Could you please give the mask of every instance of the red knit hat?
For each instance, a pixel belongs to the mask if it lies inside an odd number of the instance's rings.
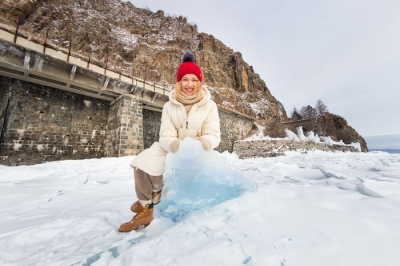
[[[200,68],[195,62],[196,62],[196,58],[194,53],[190,51],[188,51],[183,55],[182,59],[182,63],[179,67],[177,73],[177,75],[176,79],[178,83],[181,80],[184,75],[189,74],[194,74],[198,78],[201,83],[202,81],[202,72]]]

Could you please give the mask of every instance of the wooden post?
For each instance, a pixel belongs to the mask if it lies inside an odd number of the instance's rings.
[[[67,57],[67,62],[69,62],[69,58],[71,53],[72,42],[72,38],[70,34],[69,39],[69,49]]]
[[[17,22],[17,25],[14,38],[14,43],[16,43],[18,33],[20,24],[22,19],[21,18],[22,15],[20,15]]]
[[[45,54],[47,40],[49,31],[49,27],[46,32],[46,35],[45,40],[43,46],[43,54]]]
[[[105,63],[105,66],[104,75],[106,75],[107,68],[108,62],[108,49],[107,51]]]

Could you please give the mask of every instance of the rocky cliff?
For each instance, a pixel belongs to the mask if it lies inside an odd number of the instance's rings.
[[[320,136],[330,137],[336,142],[342,141],[347,144],[356,143],[360,144],[361,151],[367,152],[368,148],[365,140],[355,129],[350,126],[344,118],[338,115],[327,112],[324,113],[311,119],[297,120],[292,118],[284,122],[279,122],[268,120],[257,120],[251,131],[248,135],[249,136],[257,134],[261,128],[263,136],[268,136],[272,138],[283,138],[286,136],[285,129],[289,129],[293,132],[297,132],[297,127],[302,127],[304,135],[311,131]]]
[[[204,33],[199,33],[195,24],[188,23],[186,18],[181,16],[167,16],[160,10],[155,13],[145,9],[137,8],[129,2],[122,2],[118,0],[38,0],[34,1],[26,0],[3,0],[0,9],[0,27],[13,32],[19,22],[18,33],[33,40],[65,51],[106,68],[112,70],[153,82],[159,85],[172,88],[175,83],[176,70],[180,63],[181,56],[184,51],[190,49],[196,52],[198,64],[202,67],[205,83],[212,91],[214,100],[224,106],[236,109],[253,117],[273,119],[279,121],[287,118],[283,105],[275,99],[264,82],[251,66],[246,63],[239,52],[235,52],[211,35]]]
[[[325,114],[318,118],[314,125],[322,134],[326,136],[330,136],[334,139],[338,141],[342,140],[343,142],[348,144],[354,142],[360,142],[361,150],[367,153],[368,149],[366,142],[362,136],[358,134],[356,130],[350,126],[344,118],[338,115],[329,113],[325,113]]]

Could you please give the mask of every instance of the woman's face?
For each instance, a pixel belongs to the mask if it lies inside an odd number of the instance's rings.
[[[196,92],[196,88],[198,84],[199,81],[195,74],[187,74],[182,77],[181,82],[182,90],[186,95],[191,96],[195,94]]]

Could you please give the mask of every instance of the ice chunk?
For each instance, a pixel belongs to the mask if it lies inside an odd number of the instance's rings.
[[[285,129],[285,133],[287,138],[292,139],[290,140],[300,141],[300,140],[296,134],[290,130],[289,129]]]
[[[166,161],[166,166],[164,176],[165,185],[163,191],[162,202],[156,207],[160,210],[160,214],[173,220],[177,221],[193,211],[207,208],[228,200],[237,197],[247,191],[256,189],[256,183],[246,179],[240,171],[232,168],[226,158],[216,151],[204,151],[200,142],[192,138],[185,138],[181,143],[177,153],[168,153]]]
[[[302,127],[303,126],[300,126],[296,128],[298,138],[302,141],[309,141],[304,135],[304,133]]]
[[[307,133],[307,137],[311,142],[316,143],[320,143],[320,140],[318,134],[316,134],[312,131],[310,131]]]
[[[352,142],[350,145],[354,147],[358,152],[361,152],[361,144],[358,142]]]
[[[326,137],[322,136],[320,136],[320,138],[323,142],[329,146],[333,146],[334,142],[331,138],[330,136]]]

